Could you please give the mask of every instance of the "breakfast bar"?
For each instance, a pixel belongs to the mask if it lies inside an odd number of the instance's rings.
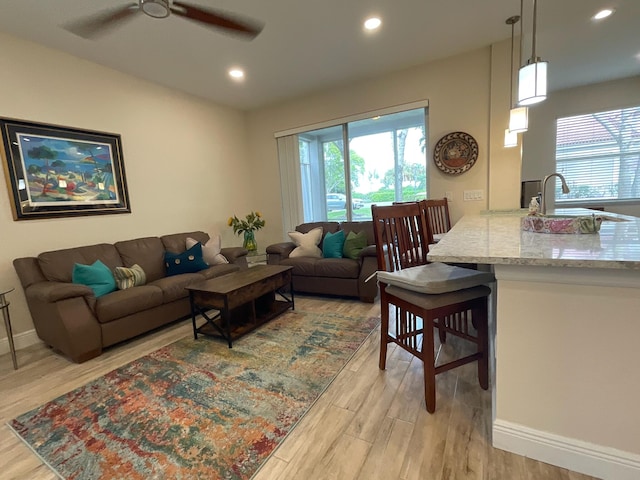
[[[640,478],[640,347],[640,218],[582,209],[559,209],[547,213],[558,215],[601,215],[603,220],[598,234],[552,234],[523,231],[521,224],[527,210],[493,211],[463,217],[428,254],[429,261],[477,264],[494,272],[492,326],[493,367],[492,372],[492,442],[495,447],[600,478],[622,480]]]

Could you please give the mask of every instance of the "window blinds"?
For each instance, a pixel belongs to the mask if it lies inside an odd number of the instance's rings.
[[[640,199],[640,106],[628,108],[562,118],[557,119],[556,142],[556,170],[564,175],[571,189],[570,194],[561,194],[559,181],[556,186],[556,203],[579,200],[615,200]]]

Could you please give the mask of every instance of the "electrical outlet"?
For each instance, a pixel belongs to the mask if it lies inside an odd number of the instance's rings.
[[[453,192],[449,191],[447,191],[445,192],[445,196],[450,204],[451,201],[452,203],[454,199],[453,196]]]
[[[484,199],[484,190],[479,189],[481,190],[465,190],[463,193],[463,200],[466,201],[479,201]]]

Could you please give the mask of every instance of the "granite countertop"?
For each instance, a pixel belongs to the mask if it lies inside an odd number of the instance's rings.
[[[502,264],[621,269],[640,269],[640,218],[605,212],[601,212],[584,209],[571,208],[551,210],[546,213],[557,215],[600,215],[604,217],[599,234],[548,234],[521,231],[521,217],[527,215],[527,210],[489,211],[476,215],[467,215],[457,222],[438,244],[432,247],[428,256],[429,261],[489,264]]]

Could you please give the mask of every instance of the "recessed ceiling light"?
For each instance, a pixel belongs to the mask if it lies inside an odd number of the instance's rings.
[[[244,71],[241,69],[237,68],[233,68],[229,70],[229,76],[233,78],[234,79],[239,80],[244,78]]]
[[[382,23],[380,18],[376,17],[372,17],[367,19],[364,23],[364,25],[365,29],[370,30],[374,30],[380,27],[381,23]]]
[[[614,10],[610,9],[604,9],[600,11],[597,14],[592,17],[595,20],[600,20],[608,17],[614,13]]]

